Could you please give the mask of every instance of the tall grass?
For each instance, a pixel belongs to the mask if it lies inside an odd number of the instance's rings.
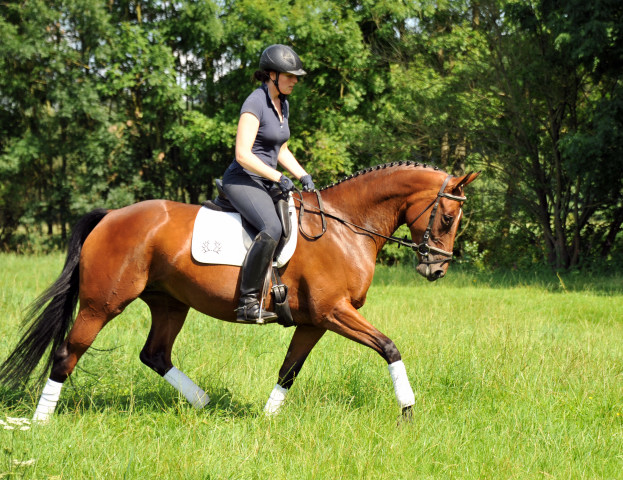
[[[599,278],[543,273],[524,275],[518,273],[476,274],[453,268],[445,279],[430,284],[408,269],[379,268],[362,314],[394,340],[401,351],[416,394],[415,414],[412,423],[398,423],[399,412],[385,363],[370,350],[328,332],[309,357],[278,418],[265,418],[261,410],[275,382],[293,330],[272,325],[263,327],[226,324],[192,311],[174,349],[174,363],[206,390],[213,400],[204,410],[197,411],[137,358],[151,323],[147,309],[137,301],[103,330],[93,346],[99,350],[85,356],[63,392],[57,413],[50,424],[25,430],[0,430],[0,478],[108,479],[351,479],[472,478],[620,478],[623,467],[623,283],[620,277]],[[62,257],[21,257],[2,255],[0,259],[0,303],[2,310],[0,358],[4,360],[19,337],[19,322],[25,308],[60,272]],[[0,419],[31,416],[42,385],[32,385],[23,392],[0,391]]]

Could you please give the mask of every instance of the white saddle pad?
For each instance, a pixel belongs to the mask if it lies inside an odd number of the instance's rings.
[[[220,264],[241,266],[248,250],[253,240],[243,227],[241,217],[239,213],[215,211],[205,207],[201,207],[196,217],[193,232],[191,248],[192,257],[198,262],[209,264]],[[284,266],[291,258],[296,248],[297,236],[296,212],[292,195],[289,199],[288,215],[292,228],[292,233],[289,240],[281,251],[274,263],[279,267]]]

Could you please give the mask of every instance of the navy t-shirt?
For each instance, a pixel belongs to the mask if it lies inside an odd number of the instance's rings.
[[[267,84],[263,84],[248,96],[241,108],[240,114],[250,113],[257,117],[260,122],[258,132],[251,150],[261,161],[273,168],[277,167],[280,148],[290,138],[290,133],[288,121],[289,113],[289,105],[284,95],[281,99],[281,105],[283,121],[281,121],[268,92]],[[239,173],[241,170],[257,178],[257,175],[245,169],[234,159],[228,170],[232,173]]]

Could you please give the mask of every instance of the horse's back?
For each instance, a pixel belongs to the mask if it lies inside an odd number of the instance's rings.
[[[180,250],[189,250],[194,219],[200,206],[162,200],[148,200],[110,211],[93,230],[87,238],[82,248],[81,261],[83,275],[87,276],[89,272],[98,272],[98,275],[109,275],[119,278],[125,271],[148,272],[151,268],[154,255],[174,257],[179,255]],[[136,280],[128,278],[128,282]]]
[[[171,238],[173,232],[177,232],[176,244],[191,233],[193,222],[199,207],[196,205],[191,205],[165,200],[148,200],[110,211],[94,229],[86,240],[83,251],[95,250],[102,251],[112,250],[117,251],[126,251],[137,248],[152,241],[156,237]]]

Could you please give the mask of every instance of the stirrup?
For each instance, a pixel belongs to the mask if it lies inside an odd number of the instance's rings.
[[[259,302],[253,302],[249,304],[242,305],[235,309],[237,316],[236,321],[240,323],[255,324],[263,324],[268,322],[277,320],[279,318],[275,313],[261,309]]]

